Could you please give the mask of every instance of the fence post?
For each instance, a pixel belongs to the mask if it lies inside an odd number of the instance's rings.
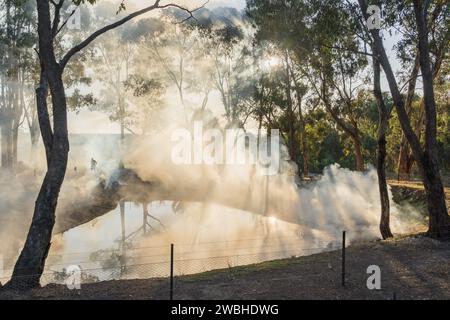
[[[170,262],[170,299],[172,302],[173,298],[173,293],[174,275],[174,244],[171,244],[171,252],[170,257],[171,255]]]
[[[346,247],[346,231],[343,231],[342,238],[342,276],[342,287],[345,287],[346,265],[346,251],[345,253]]]
[[[392,300],[396,301],[397,300],[397,296],[395,291],[393,294],[393,299]]]

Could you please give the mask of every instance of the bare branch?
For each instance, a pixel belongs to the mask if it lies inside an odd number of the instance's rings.
[[[180,24],[181,24],[191,19],[197,20],[193,14],[197,11],[205,7],[209,2],[209,0],[207,0],[203,5],[193,10],[188,10],[186,11],[186,9],[178,5],[174,5],[172,6],[181,10],[183,10],[187,12],[189,15],[188,17],[177,23]]]
[[[74,55],[82,50],[86,47],[101,35],[120,26],[133,19],[139,16],[147,13],[157,9],[163,9],[167,8],[172,7],[185,11],[189,14],[188,20],[193,17],[193,13],[201,8],[203,8],[208,2],[205,3],[200,7],[193,10],[188,9],[176,4],[171,3],[164,5],[160,5],[160,0],[156,0],[153,5],[150,6],[132,13],[116,22],[106,26],[100,29],[93,33],[83,41],[79,44],[74,47],[67,52],[60,62],[61,69],[64,69],[68,62]],[[186,19],[182,20],[186,22]]]
[[[373,57],[373,54],[371,53],[358,50],[348,49],[350,48],[344,48],[336,46],[332,46],[322,45],[324,47],[328,49],[336,50],[339,51],[348,52],[356,54],[363,55],[371,57]]]
[[[62,24],[57,30],[53,36],[56,37],[67,24],[70,19],[71,19],[78,9],[78,7],[73,10],[72,11],[69,16]]]
[[[51,2],[55,8],[54,19],[52,25],[52,37],[54,38],[56,35],[58,31],[58,27],[60,23],[61,15],[61,10],[63,6],[65,0],[60,0],[57,4],[56,2],[52,0]]]

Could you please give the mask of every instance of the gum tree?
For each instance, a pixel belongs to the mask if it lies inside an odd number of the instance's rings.
[[[34,57],[31,49],[35,42],[35,36],[33,26],[35,19],[34,11],[35,13],[34,2],[27,0],[4,0],[0,2],[0,7],[2,14],[0,21],[5,27],[0,30],[0,116],[1,138],[1,167],[8,170],[13,170],[17,163],[17,152],[18,132],[24,112],[24,91],[33,83],[32,74]]]
[[[162,5],[160,0],[156,0],[150,5],[140,10],[134,12],[94,32],[78,44],[73,47],[60,57],[57,56],[55,48],[57,44],[56,37],[62,28],[67,22],[62,19],[62,9],[66,0],[37,0],[38,32],[38,52],[41,70],[40,75],[40,84],[36,92],[39,123],[46,153],[47,163],[47,171],[36,202],[32,221],[24,247],[16,263],[11,280],[7,285],[11,288],[28,289],[38,287],[50,246],[52,233],[55,222],[55,212],[61,187],[64,180],[68,161],[69,145],[67,119],[67,109],[68,105],[63,78],[64,72],[69,62],[81,51],[102,35],[137,17],[152,11],[171,7],[183,10],[189,18],[193,17],[193,11],[174,4],[168,4]],[[50,94],[52,104],[53,118],[50,119],[47,103],[47,95]],[[93,4],[96,0],[73,0],[74,4],[79,6],[86,3]]]
[[[429,9],[429,1],[415,0],[413,1],[417,32],[416,40],[418,44],[419,61],[422,74],[424,98],[425,126],[425,143],[423,147],[411,124],[405,105],[405,100],[402,94],[385,48],[380,30],[376,29],[369,30],[378,59],[385,73],[403,132],[408,141],[422,177],[427,198],[429,217],[429,228],[428,232],[431,237],[439,239],[450,239],[450,219],[447,210],[443,185],[439,165],[437,142],[437,119],[436,104],[434,95],[433,74],[431,68],[428,21]],[[366,0],[358,0],[365,22],[369,20],[368,7]]]

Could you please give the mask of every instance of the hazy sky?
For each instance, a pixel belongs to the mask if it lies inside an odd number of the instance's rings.
[[[120,133],[120,126],[116,123],[111,122],[108,115],[100,112],[92,112],[85,110],[78,113],[69,113],[69,132],[75,134],[85,133],[96,134]],[[234,7],[238,9],[245,9],[246,0],[210,0],[206,6],[207,8],[225,7]],[[161,4],[170,3],[174,3],[185,6],[191,9],[203,5],[207,0],[163,0]],[[128,6],[129,11],[142,8],[154,2],[153,0],[127,0],[125,2]],[[116,4],[118,0],[107,0]]]
[[[72,133],[86,133],[97,134],[118,133],[120,130],[118,123],[112,123],[106,113],[83,111],[77,114],[73,113],[69,113],[69,131]],[[244,9],[246,4],[246,0],[210,0],[206,6],[209,8],[224,7],[234,7],[238,9]],[[161,4],[174,3],[187,7],[191,9],[195,8],[204,4],[207,0],[162,0]],[[395,57],[395,54],[392,50],[393,45],[397,42],[395,37],[388,37],[385,43],[386,48],[390,57],[394,70],[397,70],[401,67]],[[125,0],[129,11],[140,9],[154,2],[154,0]],[[383,73],[382,86],[384,91],[388,91],[389,89]],[[117,3],[117,0],[107,0],[112,2]]]

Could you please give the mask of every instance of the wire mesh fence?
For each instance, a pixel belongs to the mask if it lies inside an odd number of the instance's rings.
[[[301,239],[266,238],[260,238],[217,241],[189,244],[175,244],[173,254],[170,245],[112,249],[100,252],[75,252],[49,255],[47,265],[42,276],[31,274],[15,277],[22,281],[14,281],[11,290],[20,290],[26,287],[27,281],[40,281],[41,286],[58,285],[61,290],[70,289],[78,289],[85,285],[113,280],[150,279],[162,280],[162,288],[157,299],[182,298],[190,298],[186,294],[198,279],[208,279],[207,277],[191,276],[217,270],[221,271],[213,273],[224,290],[226,298],[233,298],[233,292],[250,297],[264,297],[263,293],[279,285],[295,286],[307,293],[316,294],[333,292],[344,287],[358,288],[367,291],[368,274],[365,269],[370,265],[356,256],[347,256],[345,238],[336,238],[332,240],[316,240],[307,246],[302,245]],[[450,280],[450,259],[445,260],[439,257],[435,259],[420,260],[423,269],[392,268],[389,261],[375,261],[383,271],[382,278],[385,298],[399,298],[398,288],[406,286],[410,290],[419,292],[424,299],[435,297],[436,278],[445,278]],[[255,273],[249,271],[265,270],[263,267],[250,268],[245,267],[272,260],[270,267],[282,266],[284,261],[289,261],[290,268],[286,271]],[[430,265],[440,265],[432,277],[423,277]],[[4,284],[11,279],[12,270],[4,270],[0,282]],[[289,259],[305,256],[311,256],[319,253],[323,253],[312,260],[298,259]],[[449,280],[446,287],[440,283],[438,289],[450,292]],[[416,257],[412,254],[407,258],[414,264]],[[11,261],[3,260],[2,265],[11,265]],[[344,293],[336,291],[337,298]]]

